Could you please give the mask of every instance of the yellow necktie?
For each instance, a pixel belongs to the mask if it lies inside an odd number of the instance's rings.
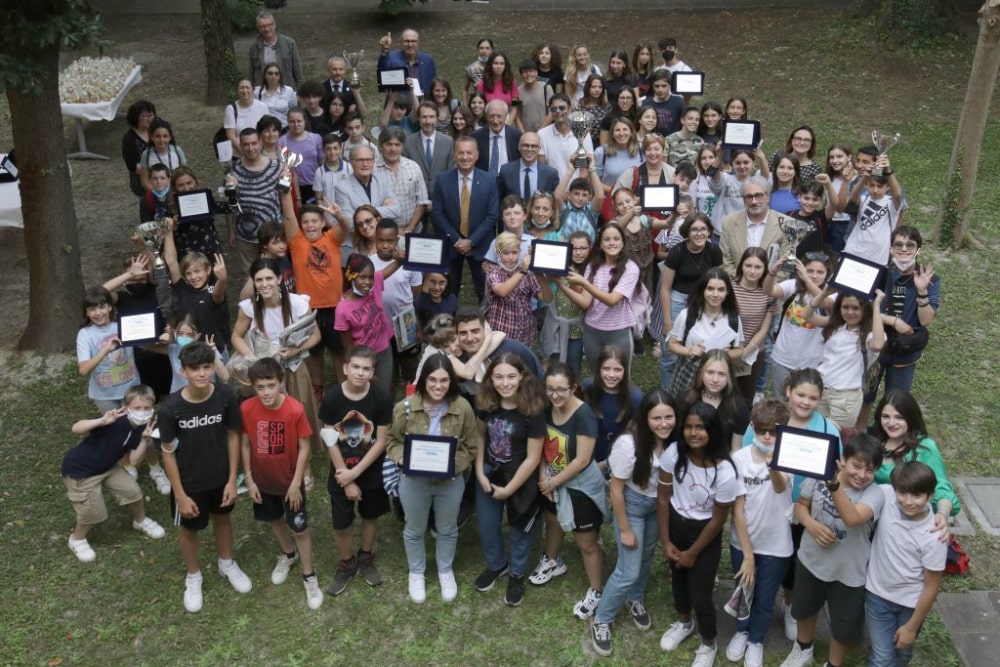
[[[469,186],[469,176],[463,176],[462,183],[462,188],[460,198],[460,235],[467,238],[469,231],[469,210],[471,193]]]

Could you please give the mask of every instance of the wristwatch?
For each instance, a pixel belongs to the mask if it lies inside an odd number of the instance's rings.
[[[835,479],[834,481],[829,481],[825,483],[828,491],[832,493],[836,492],[841,486],[841,482]]]

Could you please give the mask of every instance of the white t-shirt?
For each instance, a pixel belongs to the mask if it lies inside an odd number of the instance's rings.
[[[400,267],[384,281],[383,303],[386,314],[391,318],[397,315],[408,305],[413,305],[414,300],[412,288],[421,286],[423,279],[423,273],[410,271]],[[392,260],[383,260],[376,255],[370,256],[376,271],[381,271],[390,264]]]
[[[273,343],[277,343],[279,334],[287,327],[283,321],[282,308],[278,307],[267,307],[263,309],[263,322],[267,338]],[[289,292],[288,296],[290,303],[290,325],[308,314],[310,310],[309,301],[311,297]],[[250,331],[259,331],[254,317],[254,307],[251,299],[245,299],[239,302],[239,309],[251,319]]]
[[[628,433],[624,433],[615,440],[608,458],[608,463],[611,473],[615,478],[625,480],[626,486],[638,493],[648,497],[657,497],[658,488],[660,456],[652,455],[650,477],[645,487],[638,487],[632,480],[636,458],[635,453],[635,444],[633,436]]]
[[[726,504],[734,502],[738,489],[738,482],[734,466],[724,461],[717,466],[708,468],[699,467],[689,462],[682,479],[673,478],[671,505],[679,514],[688,519],[697,520],[707,520],[711,518],[716,503]],[[664,452],[660,460],[660,469],[672,474],[678,459],[678,444],[672,443]]]
[[[736,494],[746,496],[744,507],[749,537],[754,554],[781,557],[792,556],[793,548],[790,526],[787,515],[792,503],[791,495],[792,481],[788,480],[784,491],[780,495],[774,492],[766,462],[753,460],[753,445],[732,453],[732,459],[737,468],[739,490]],[[739,549],[740,543],[734,524],[731,524],[730,544]]]
[[[847,239],[844,252],[862,257],[876,263],[883,265],[887,264],[890,257],[891,235],[898,221],[899,210],[896,206],[891,195],[887,195],[876,201],[865,194],[861,199],[856,223]]]
[[[931,532],[934,526],[934,514],[929,505],[925,518],[915,520],[906,517],[899,506],[893,488],[889,485],[878,485],[885,498],[884,506],[878,522],[872,545],[865,587],[879,597],[911,609],[916,607],[924,585],[924,570],[943,571],[946,565],[947,553],[947,543],[940,542],[937,534]]]
[[[254,98],[250,107],[243,107],[237,102],[235,105],[237,112],[234,117],[234,104],[227,105],[225,110],[223,127],[227,129],[236,129],[238,135],[244,129],[252,127],[256,128],[257,123],[263,116],[268,114],[268,108],[266,104],[258,99]]]
[[[818,368],[826,389],[847,390],[862,388],[864,369],[864,360],[859,343],[859,331],[847,329],[846,325],[838,328],[823,344],[823,355]],[[871,350],[872,333],[869,333],[865,343],[868,347],[867,358],[869,366],[877,360],[878,353]]]
[[[807,293],[804,299],[796,298],[781,315],[783,322],[773,348],[772,361],[787,368],[817,368],[823,359],[823,348],[822,329],[807,321],[803,314],[811,298]],[[780,283],[783,295],[779,304],[779,309],[795,291],[796,279],[790,279]]]
[[[540,155],[545,158],[545,163],[557,170],[561,179],[571,167],[569,163],[571,155],[578,149],[578,142],[571,130],[565,137],[556,129],[557,125],[553,124],[542,128],[537,132],[540,140]],[[586,134],[582,144],[586,152],[593,153],[594,148],[590,134]]]
[[[724,315],[717,320],[713,320],[704,313],[691,328],[686,341],[684,339],[684,332],[689,309],[685,308],[678,314],[668,338],[675,338],[688,348],[702,342],[707,351],[718,349],[726,349],[732,346],[738,346],[743,340],[742,322],[737,319],[738,330],[734,331],[730,326],[728,316]]]

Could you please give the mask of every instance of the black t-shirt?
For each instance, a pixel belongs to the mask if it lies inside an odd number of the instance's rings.
[[[702,251],[696,254],[691,254],[685,241],[671,248],[664,264],[675,272],[672,289],[689,295],[701,277],[712,267],[721,266],[723,258],[721,250],[712,243],[707,243]]]
[[[529,438],[544,438],[547,432],[547,426],[543,412],[531,418],[516,410],[499,409],[493,412],[481,413],[478,417],[486,423],[485,452],[488,464],[513,464],[518,465],[527,458],[527,443]]]
[[[365,397],[357,401],[351,399],[344,394],[341,385],[336,385],[323,396],[319,411],[319,418],[322,424],[332,426],[338,433],[338,447],[347,467],[352,469],[359,463],[375,443],[377,427],[391,425],[393,405],[388,395],[377,386],[371,385]],[[359,477],[356,482],[361,489],[374,489],[382,487],[382,462],[384,457],[379,457]],[[335,479],[335,470],[331,462],[328,485],[339,486]]]
[[[133,428],[126,417],[122,416],[111,424],[98,427],[85,435],[81,441],[64,455],[60,470],[61,476],[73,479],[84,479],[106,473],[117,464],[125,452],[134,450],[139,446],[144,426]]]
[[[421,329],[422,330],[432,321],[434,317],[440,314],[446,314],[454,316],[458,306],[457,295],[450,293],[443,295],[440,303],[435,303],[427,292],[421,292],[415,305],[415,309]]]
[[[222,303],[215,303],[213,299],[213,293],[216,282],[214,274],[209,276],[207,288],[197,291],[182,278],[172,285],[173,315],[178,320],[189,314],[193,314],[198,324],[201,333],[205,336],[212,335],[218,349],[223,352],[228,349],[231,333],[227,300],[223,299]]]
[[[159,408],[158,424],[162,443],[178,442],[174,454],[179,470],[182,484],[187,494],[222,488],[228,481],[229,471],[228,435],[231,430],[241,432],[242,422],[239,403],[232,389],[226,385],[213,385],[213,393],[207,400],[195,404],[184,399],[180,390],[162,399]]]
[[[563,424],[555,425],[552,416],[553,409],[550,405],[545,412],[546,417],[547,433],[543,445],[542,459],[554,474],[558,474],[571,462],[577,457],[577,440],[580,436],[589,437],[595,440],[595,445],[598,437],[598,425],[597,418],[589,405],[582,403]],[[594,460],[592,451],[590,460]]]
[[[555,91],[557,86],[565,83],[565,77],[562,69],[555,68],[544,72],[540,69],[537,70],[539,83],[543,86],[548,85]]]
[[[824,251],[826,243],[825,234],[828,223],[824,210],[817,210],[810,214],[805,214],[800,210],[792,212],[789,216],[779,216],[779,223],[786,238],[795,250],[795,255],[801,259],[808,253]]]
[[[655,101],[651,96],[647,97],[643,107],[652,107],[656,109],[657,117],[657,123],[655,132],[664,137],[666,137],[680,130],[681,126],[681,119],[685,107],[682,97],[671,95],[668,99],[662,102]]]

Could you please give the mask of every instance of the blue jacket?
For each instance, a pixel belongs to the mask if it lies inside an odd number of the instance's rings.
[[[471,177],[468,239],[472,242],[472,258],[478,262],[482,261],[497,233],[497,226],[499,218],[499,201],[496,179],[487,172],[474,168]],[[439,174],[436,179],[432,199],[432,217],[436,231],[447,239],[449,248],[464,237],[459,233],[461,214],[460,207],[461,203],[458,170],[454,168]]]

